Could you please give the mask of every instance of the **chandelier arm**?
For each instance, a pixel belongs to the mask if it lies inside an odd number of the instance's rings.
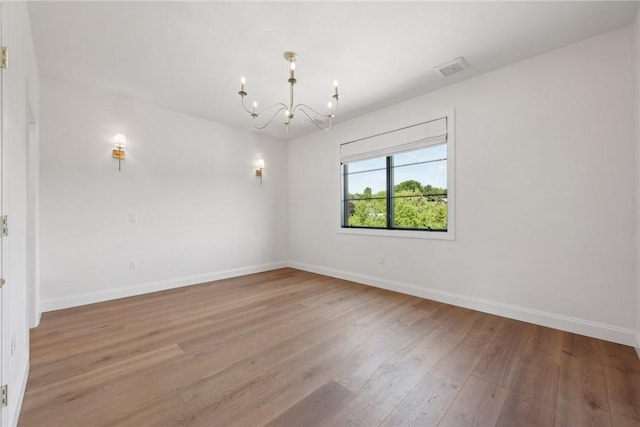
[[[247,107],[245,105],[244,100],[244,96],[241,96],[241,103],[243,108],[246,112],[250,114],[254,114],[251,110],[247,109]]]
[[[277,115],[279,113],[282,111],[286,111],[287,107],[283,104],[277,104],[273,106],[281,105],[281,109],[280,107],[263,126],[260,126],[256,125],[255,118],[255,116],[253,120],[253,125],[255,129],[261,130],[267,127],[271,122]]]
[[[329,119],[329,123],[328,127],[322,127],[320,123],[314,118],[309,115],[303,108],[300,108],[300,110],[317,128],[324,131],[328,131],[331,127],[331,118]],[[299,104],[295,107],[305,107],[307,106],[303,104]],[[329,116],[324,115],[320,115],[323,116],[327,117]],[[311,110],[315,112],[315,110],[311,109]]]
[[[302,104],[298,104],[294,107],[294,111],[300,107],[301,107],[301,109],[300,110],[304,112],[304,111],[302,108],[305,108],[310,110],[318,116],[326,117],[327,118],[332,119],[334,115],[330,114],[324,114],[320,113],[311,107],[305,104],[300,103]]]
[[[283,103],[276,103],[266,108],[261,110],[261,112],[264,112],[276,107],[281,107],[281,109],[277,111],[282,111],[282,109],[286,110],[289,108]],[[256,111],[249,110],[246,106],[244,102],[244,97],[242,97],[242,106],[245,111],[251,115],[256,114],[258,115],[262,113],[260,113]]]

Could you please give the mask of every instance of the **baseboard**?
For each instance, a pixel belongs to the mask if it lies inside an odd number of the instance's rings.
[[[421,287],[405,283],[383,279],[351,272],[291,261],[289,261],[288,266],[294,268],[389,290],[492,314],[539,325],[605,340],[635,347],[640,346],[636,341],[636,330],[620,327],[527,308],[445,291]]]
[[[492,314],[614,342],[635,347],[640,357],[640,337],[635,330],[532,309],[435,289],[420,287],[410,284],[314,265],[293,261],[264,264],[155,282],[141,284],[136,286],[73,295],[65,297],[43,300],[41,308],[45,312],[155,292],[267,271],[286,267],[290,267],[377,287]]]
[[[175,278],[168,280],[139,284],[135,286],[119,288],[101,291],[78,294],[58,298],[44,299],[41,306],[42,312],[46,312],[56,310],[101,302],[171,289],[251,274],[263,272],[277,269],[287,267],[287,264],[283,262],[264,264],[185,277]]]
[[[18,382],[14,387],[15,390],[10,390],[8,398],[9,419],[8,426],[17,426],[18,424],[22,403],[24,399],[29,371],[29,357],[27,353],[27,356],[23,358],[19,368]]]

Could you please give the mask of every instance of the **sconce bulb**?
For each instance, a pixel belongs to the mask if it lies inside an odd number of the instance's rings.
[[[246,84],[246,79],[243,75],[240,80],[241,80],[241,84],[244,84],[242,85]]]
[[[257,162],[257,168],[260,169],[264,169],[265,166],[264,159],[258,159]]]
[[[126,147],[126,137],[124,134],[120,133],[119,133],[114,136],[114,145],[118,148],[120,149]]]
[[[333,83],[334,87],[336,87],[337,89],[338,85],[338,81],[336,80],[335,79]]]

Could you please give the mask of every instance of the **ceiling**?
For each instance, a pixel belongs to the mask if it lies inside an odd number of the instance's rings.
[[[298,54],[296,100],[323,111],[333,92],[333,80],[340,82],[340,109],[333,124],[413,97],[634,22],[639,2],[592,1],[542,2],[198,2],[116,1],[28,2],[34,41],[41,75],[99,88],[143,102],[246,129],[251,129],[251,117],[240,108],[240,76],[246,76],[249,105],[255,100],[265,106],[288,101],[288,67],[282,53],[291,49]],[[470,65],[467,69],[445,78],[434,72],[433,68],[462,55]],[[291,137],[317,130],[301,114],[292,121]],[[287,138],[283,119],[277,118],[264,132],[277,138]]]

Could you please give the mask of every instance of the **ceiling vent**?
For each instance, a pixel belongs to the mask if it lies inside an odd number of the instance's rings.
[[[443,77],[449,76],[463,70],[469,66],[463,57],[458,57],[453,60],[441,65],[433,68],[437,73]]]

